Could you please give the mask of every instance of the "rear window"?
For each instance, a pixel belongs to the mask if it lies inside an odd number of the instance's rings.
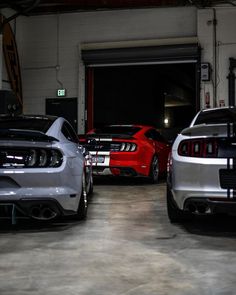
[[[228,109],[221,109],[206,111],[201,112],[194,123],[194,125],[203,124],[216,124],[225,123],[236,122],[236,108],[230,108]]]
[[[28,117],[30,118],[24,117],[12,117],[8,118],[4,117],[6,118],[0,118],[0,129],[17,129],[28,130],[39,131],[44,133],[48,132],[47,131],[55,120],[55,117],[54,119],[50,118],[42,118],[40,117],[36,118]]]
[[[101,134],[108,135],[106,134],[119,135],[125,135],[132,136],[138,132],[141,128],[137,127],[129,126],[106,126],[104,127],[95,129],[94,134]]]

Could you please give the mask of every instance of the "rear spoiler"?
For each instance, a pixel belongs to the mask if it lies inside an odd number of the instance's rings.
[[[10,140],[8,139],[17,140],[38,141],[47,142],[58,141],[60,141],[59,140],[53,137],[49,136],[42,132],[38,131],[31,130],[13,129],[0,129],[0,140]]]
[[[98,140],[115,139],[133,139],[135,138],[131,136],[126,134],[87,134],[85,135],[78,135],[80,143],[81,142],[87,142],[87,141],[92,139],[96,140],[100,141]]]
[[[224,124],[226,123],[222,124],[204,124],[194,125],[194,126],[183,129],[181,132],[182,135],[191,136],[211,136],[213,137],[228,136],[234,133],[233,132],[234,127],[232,123]]]

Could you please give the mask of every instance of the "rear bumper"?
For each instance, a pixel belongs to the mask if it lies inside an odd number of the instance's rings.
[[[186,211],[190,211],[191,213],[200,214],[211,214],[224,213],[232,215],[236,215],[236,199],[230,199],[210,198],[190,198],[185,201],[184,206],[184,210]]]
[[[21,203],[23,204],[30,203],[34,201],[38,203],[39,199],[43,203],[55,203],[61,213],[66,212],[75,211],[77,210],[81,193],[82,174],[71,172],[74,172],[69,165],[65,165],[55,169],[38,168],[40,169],[0,169],[0,203],[14,203],[21,207]],[[28,213],[27,206],[22,207]]]
[[[226,177],[223,179],[221,171],[227,171],[227,160],[222,158],[213,159],[195,158],[183,158],[174,155],[171,168],[167,178],[168,187],[170,188],[174,200],[179,209],[198,214],[210,214],[221,213],[236,214],[236,205],[235,190],[232,189],[232,184],[227,177],[227,174],[222,174]]]
[[[13,218],[13,213],[15,218],[20,218],[31,217],[35,219],[42,220],[49,220],[57,216],[65,216],[75,214],[76,212],[72,210],[66,210],[54,199],[36,199],[32,199],[11,200],[7,201],[0,201],[0,218]]]
[[[108,176],[110,175],[115,176],[124,176],[131,177],[144,176],[137,173],[135,169],[131,167],[111,167],[95,166],[97,167],[93,167],[93,173],[94,175],[98,175],[103,176],[101,175]]]
[[[147,177],[149,174],[149,168],[150,162],[148,165],[148,159],[143,160],[143,158],[136,152],[124,152],[120,153],[118,152],[114,153],[110,152],[101,152],[95,153],[91,152],[93,159],[93,175],[103,175],[126,176],[142,176]]]
[[[227,199],[227,189],[223,189],[220,184],[220,180],[219,173],[220,169],[227,167],[227,159],[214,159],[192,158],[179,157],[179,156],[173,153],[172,165],[168,174],[167,178],[168,184],[172,192],[173,198],[180,209],[184,210],[184,205],[187,200],[192,198],[203,199],[209,199],[214,198],[223,199]]]

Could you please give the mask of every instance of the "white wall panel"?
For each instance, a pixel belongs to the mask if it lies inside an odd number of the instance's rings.
[[[217,50],[218,54],[218,66],[219,70],[218,77],[218,100],[225,100],[228,104],[228,81],[227,77],[229,73],[229,58],[232,57],[236,59],[236,34],[235,30],[236,26],[236,8],[226,8],[217,10],[217,18],[218,22],[217,27],[217,42],[218,46]]]
[[[211,76],[213,79],[214,71],[214,40],[213,35],[214,37],[214,31],[213,22],[214,14],[212,9],[204,9],[198,11],[198,22],[197,20],[198,27],[198,31],[197,31],[199,43],[201,47],[201,58],[202,62],[209,62],[211,66],[212,71]],[[206,96],[208,92],[210,96],[210,106],[213,107],[214,105],[213,98],[214,94],[213,85],[213,81],[211,78],[211,81],[202,83],[201,92],[201,107],[204,108],[206,107],[205,102],[205,96]]]
[[[23,79],[24,101],[24,111],[30,113],[44,113],[45,97],[55,97],[55,92],[59,85],[56,79],[56,71],[55,67],[57,63],[61,66],[57,76],[67,90],[68,97],[79,97],[79,131],[82,131],[84,122],[84,67],[80,57],[80,49],[81,44],[86,43],[156,39],[191,37],[196,36],[197,31],[196,22],[196,8],[170,8],[105,11],[67,14],[29,17],[22,17],[17,20],[17,25],[20,29],[19,36],[17,33],[20,51]],[[52,69],[46,69],[49,65]]]
[[[216,18],[217,22],[216,29],[216,77],[217,75],[216,83],[217,89],[216,106],[220,106],[223,101],[228,106],[228,81],[227,77],[229,72],[229,58],[231,57],[236,58],[236,35],[235,31],[236,23],[236,8],[231,6],[232,7],[219,7],[215,9]],[[206,62],[210,62],[214,72],[214,61],[213,26],[211,22],[213,19],[213,9],[198,10],[198,38],[202,48],[202,59]],[[205,92],[209,91],[212,98],[213,92],[213,82],[207,82],[202,84],[202,105],[204,108],[204,96]]]

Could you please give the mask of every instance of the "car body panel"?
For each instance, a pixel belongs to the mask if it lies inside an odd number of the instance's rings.
[[[23,148],[27,150],[41,149],[46,150],[59,150],[62,156],[62,164],[58,167],[28,167],[24,166],[20,167],[13,164],[5,167],[1,166],[0,171],[0,205],[5,203],[16,204],[22,209],[27,216],[30,216],[30,208],[35,202],[41,206],[48,202],[48,204],[53,203],[57,208],[57,213],[62,215],[75,214],[77,211],[82,191],[82,180],[85,164],[85,158],[81,151],[81,147],[75,142],[70,141],[65,137],[61,131],[62,126],[66,120],[62,118],[57,118],[51,126],[46,134],[50,138],[50,142],[42,142],[34,139],[30,140],[12,139],[0,139],[0,149],[5,150],[18,150]],[[3,157],[12,157],[9,151],[3,152]],[[29,116],[33,119],[35,116]]]
[[[93,157],[93,170],[94,174],[101,175],[128,176],[139,176],[148,177],[150,173],[150,166],[154,155],[157,155],[159,160],[159,167],[160,173],[166,172],[166,168],[167,160],[170,148],[169,144],[165,141],[159,142],[155,140],[147,138],[145,135],[148,131],[155,128],[150,126],[138,125],[108,125],[113,127],[130,128],[139,130],[130,135],[126,134],[98,134],[95,129],[87,133],[86,139],[83,140],[86,147],[90,152]],[[120,145],[123,143],[135,144],[137,148],[133,151],[115,151],[110,147],[113,145]],[[88,144],[90,140],[92,144]]]
[[[171,156],[169,162],[169,168],[167,180],[167,185],[172,194],[173,199],[179,210],[188,210],[190,203],[195,205],[204,202],[207,209],[202,212],[195,211],[191,213],[211,213],[222,212],[227,213],[231,210],[231,203],[235,203],[235,191],[231,186],[236,169],[234,157],[236,157],[236,147],[235,125],[231,120],[227,123],[218,122],[212,123],[195,125],[198,119],[197,116],[202,115],[201,120],[205,119],[200,111],[192,122],[190,126],[182,131],[177,137],[172,147]],[[217,144],[217,154],[211,157],[192,156],[191,150],[187,156],[182,155],[180,149],[182,142],[188,140],[193,142],[201,140],[216,140]],[[227,180],[222,180],[221,173]],[[213,109],[213,111],[220,111],[220,109]],[[229,179],[228,177],[226,172],[229,172]],[[226,111],[231,108],[224,108]],[[208,112],[210,116],[210,109]],[[235,120],[236,123],[236,115]]]

